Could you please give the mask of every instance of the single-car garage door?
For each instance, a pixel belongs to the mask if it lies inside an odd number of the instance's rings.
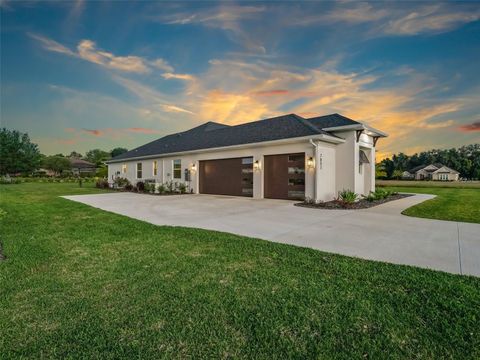
[[[207,194],[229,195],[236,196],[242,196],[253,197],[253,157],[245,157],[243,158],[237,158],[199,161],[199,187],[200,193]]]
[[[296,153],[294,154],[284,154],[265,156],[264,194],[265,198],[282,199],[304,199],[305,193],[305,153]]]

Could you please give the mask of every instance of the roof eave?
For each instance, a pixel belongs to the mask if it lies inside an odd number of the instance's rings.
[[[156,154],[141,156],[118,159],[119,160],[111,160],[104,162],[107,164],[119,163],[127,161],[146,159],[175,156],[198,153],[219,151],[231,149],[254,147],[258,147],[267,146],[273,144],[291,143],[304,141],[308,141],[311,139],[336,144],[343,143],[346,141],[341,138],[329,135],[323,134],[315,134],[309,136],[297,137],[282,139],[260,142],[227,146],[193,150],[169,153]]]
[[[365,131],[367,135],[382,137],[388,137],[388,134],[372,127],[365,124],[363,124],[359,123],[359,124],[348,125],[332,127],[324,128],[322,130],[330,132],[337,132],[355,130],[363,130]]]

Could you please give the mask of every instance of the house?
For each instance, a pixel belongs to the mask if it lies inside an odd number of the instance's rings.
[[[459,172],[448,167],[440,163],[434,163],[436,164],[425,165],[421,165],[404,172],[402,175],[402,178],[407,179],[424,180],[443,181],[458,181],[459,177]]]
[[[71,170],[73,175],[87,174],[91,174],[96,172],[96,165],[90,162],[81,159],[75,158],[69,158],[69,159],[71,166]]]
[[[290,114],[232,126],[213,122],[209,122],[186,131],[166,136],[120,155],[107,161],[109,183],[118,177],[126,178],[133,183],[140,181],[185,183],[193,193],[245,196],[254,198],[291,199],[309,198],[318,201],[328,201],[338,196],[338,192],[344,189],[352,190],[359,194],[367,194],[375,189],[375,147],[378,139],[388,135],[367,125],[338,114],[315,117],[307,119],[294,114]]]

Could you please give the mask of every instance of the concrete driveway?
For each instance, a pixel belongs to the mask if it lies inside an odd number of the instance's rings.
[[[92,195],[64,196],[66,198],[102,209],[159,225],[184,226],[222,231],[341,254],[373,260],[410,265],[456,273],[480,276],[480,224],[433,220],[409,217],[401,215],[401,211],[411,206],[435,197],[431,195],[417,195],[363,210],[326,210],[295,207],[292,201],[243,198],[223,196],[201,195],[155,196],[131,193],[112,193]]]

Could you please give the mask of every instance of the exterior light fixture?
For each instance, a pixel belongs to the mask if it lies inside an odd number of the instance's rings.
[[[313,157],[308,157],[307,160],[307,167],[309,168],[313,168],[314,166],[314,161]]]
[[[254,171],[256,171],[260,170],[260,162],[261,161],[257,160],[253,163],[253,167]]]
[[[197,168],[195,163],[192,163],[191,167],[191,171],[196,172]]]

